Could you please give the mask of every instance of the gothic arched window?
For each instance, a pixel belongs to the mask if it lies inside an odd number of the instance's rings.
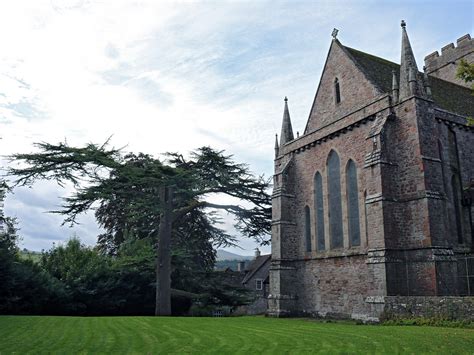
[[[341,102],[340,87],[339,81],[337,77],[334,82],[335,98],[336,103],[340,103]]]
[[[348,225],[349,241],[351,246],[356,246],[360,245],[360,234],[359,211],[358,186],[357,181],[357,169],[355,164],[353,160],[349,160],[346,169],[346,187],[347,203],[348,221]]]
[[[368,245],[368,217],[367,200],[367,190],[365,190],[364,193],[364,213],[365,233],[365,237],[366,245]]]
[[[304,211],[304,232],[306,247],[306,251],[309,252],[312,250],[311,245],[311,231],[310,210],[308,206],[305,206]]]
[[[455,216],[456,230],[459,244],[463,242],[462,227],[462,221],[460,201],[460,197],[459,195],[461,191],[458,177],[455,175],[452,176],[452,186],[453,200]]]
[[[445,167],[444,165],[445,161],[443,151],[443,146],[440,140],[438,140],[438,151],[439,157],[441,164],[441,170],[443,182],[443,185],[445,189],[445,191],[447,190],[446,186],[445,173]]]
[[[449,126],[448,131],[448,148],[449,162],[453,171],[459,171],[459,160],[458,151],[457,140],[455,131],[451,128]]]
[[[340,160],[338,155],[335,151],[331,151],[328,158],[327,165],[328,197],[329,213],[330,248],[338,248],[343,247],[343,236],[342,213],[341,188],[340,177]]]
[[[315,231],[316,229],[317,250],[325,250],[325,244],[324,221],[324,216],[323,193],[322,178],[321,173],[317,172],[314,178],[314,202],[315,206],[314,207],[316,216],[315,220],[316,222],[316,226]]]

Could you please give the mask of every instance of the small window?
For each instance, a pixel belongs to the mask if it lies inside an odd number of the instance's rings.
[[[341,101],[340,89],[340,85],[337,77],[335,80],[335,97],[336,103],[340,103]]]
[[[256,279],[256,290],[262,290],[263,288],[263,280],[261,279]]]

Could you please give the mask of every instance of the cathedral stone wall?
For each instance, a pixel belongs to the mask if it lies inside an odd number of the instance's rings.
[[[384,297],[384,310],[383,317],[387,319],[407,317],[433,317],[447,319],[465,319],[470,321],[474,321],[474,298],[472,297],[425,297],[420,296],[416,297]]]
[[[294,158],[294,187],[295,195],[304,197],[295,201],[294,209],[297,233],[300,237],[298,241],[300,258],[314,256],[320,252],[316,247],[316,231],[314,217],[314,176],[318,172],[322,175],[324,210],[329,212],[329,202],[327,161],[330,152],[334,151],[338,154],[340,162],[340,188],[342,207],[342,222],[344,239],[343,243],[344,247],[340,249],[330,250],[330,223],[328,213],[325,213],[325,247],[324,254],[337,254],[341,251],[350,248],[348,237],[346,179],[346,166],[350,159],[354,161],[357,167],[358,188],[360,219],[360,225],[361,235],[365,236],[366,232],[364,212],[364,188],[373,177],[364,170],[365,155],[367,149],[371,149],[371,142],[366,139],[370,129],[369,124],[365,124],[312,148],[296,154]],[[312,252],[307,253],[304,237],[304,206],[309,206],[311,213],[311,228]],[[361,245],[351,249],[365,249],[368,240],[364,237],[361,241]]]
[[[414,314],[427,314],[426,307],[415,304],[419,300],[442,312],[444,296],[466,296],[474,294],[473,211],[468,188],[474,181],[474,129],[466,124],[466,108],[472,98],[464,88],[437,79],[436,95],[432,95],[428,78],[422,79],[418,72],[406,31],[406,24],[402,21],[402,66],[343,46],[335,38],[332,43],[304,135],[295,139],[289,134],[291,127],[286,100],[284,119],[285,134],[280,146],[276,145],[272,238],[272,263],[270,274],[269,314],[280,316],[300,315],[377,320],[389,311],[402,312],[404,299],[417,309]],[[441,56],[427,58],[430,71],[441,78],[447,71],[443,62],[455,52],[469,58],[470,38],[464,37],[453,52],[447,47]],[[319,173],[323,200],[315,198],[315,177]],[[455,307],[461,314],[474,308],[468,304]],[[323,229],[324,233],[324,248],[318,238]],[[455,305],[463,299],[452,298]],[[456,89],[461,96],[453,99]],[[320,228],[321,217],[325,228]],[[346,174],[349,165],[352,173]]]
[[[383,149],[386,156],[387,164],[383,165],[382,170],[384,185],[383,192],[387,231],[385,239],[385,247],[392,249],[430,246],[428,217],[426,210],[427,203],[425,182],[423,171],[423,162],[420,152],[420,138],[418,134],[419,123],[417,119],[418,110],[415,98],[402,103],[395,108],[395,119],[388,121]]]
[[[315,259],[299,262],[297,268],[297,278],[298,282],[301,286],[298,293],[299,296],[297,301],[298,307],[301,313],[313,316],[336,318],[343,318],[368,319],[371,313],[371,305],[365,302],[368,292],[369,284],[374,281],[372,271],[369,264],[366,263],[366,257],[363,253],[362,255],[357,255]],[[343,274],[338,272],[342,267],[346,270]],[[334,277],[337,273],[338,277]]]
[[[364,75],[356,66],[354,62],[350,59],[342,47],[334,42],[330,50],[313,105],[305,132],[304,134],[317,130],[342,118],[346,115],[354,112],[357,107],[361,105],[361,97],[369,102],[382,94]],[[337,77],[340,89],[341,102],[336,103],[335,98],[335,80]]]
[[[437,181],[443,194],[443,205],[438,212],[438,220],[444,220],[444,239],[447,244],[462,248],[463,246],[459,244],[456,229],[455,207],[453,201],[453,193],[452,179],[454,175],[459,176],[459,181],[463,187],[469,186],[471,180],[474,176],[474,147],[472,143],[472,129],[460,123],[465,120],[457,116],[436,110],[435,114],[437,125],[437,144],[439,152],[440,164],[442,171],[440,175],[430,177]],[[463,232],[464,247],[472,247],[473,240],[471,234],[469,211],[469,206],[461,206],[461,220]]]

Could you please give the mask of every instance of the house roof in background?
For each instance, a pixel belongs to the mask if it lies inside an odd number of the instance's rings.
[[[253,260],[250,263],[247,269],[247,273],[242,281],[242,284],[244,284],[250,280],[253,276],[266,262],[271,260],[271,254],[266,254],[268,255],[262,255],[257,257]]]

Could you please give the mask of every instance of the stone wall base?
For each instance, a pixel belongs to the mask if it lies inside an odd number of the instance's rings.
[[[379,319],[408,318],[420,317],[427,318],[440,318],[454,320],[463,320],[474,321],[474,297],[454,297],[448,296],[444,297],[432,296],[386,296],[384,299],[384,310]]]
[[[268,307],[268,301],[266,298],[262,297],[258,297],[254,302],[248,305],[239,306],[234,312],[234,315],[261,315],[266,314]]]
[[[438,296],[379,296],[375,297],[367,297],[365,302],[371,305],[371,310],[367,313],[354,313],[350,314],[325,312],[294,312],[277,312],[271,309],[267,311],[267,316],[280,317],[305,317],[329,319],[351,319],[361,321],[365,323],[376,323],[385,320],[393,319],[424,318],[437,318],[451,320],[459,320],[474,321],[474,297]]]

